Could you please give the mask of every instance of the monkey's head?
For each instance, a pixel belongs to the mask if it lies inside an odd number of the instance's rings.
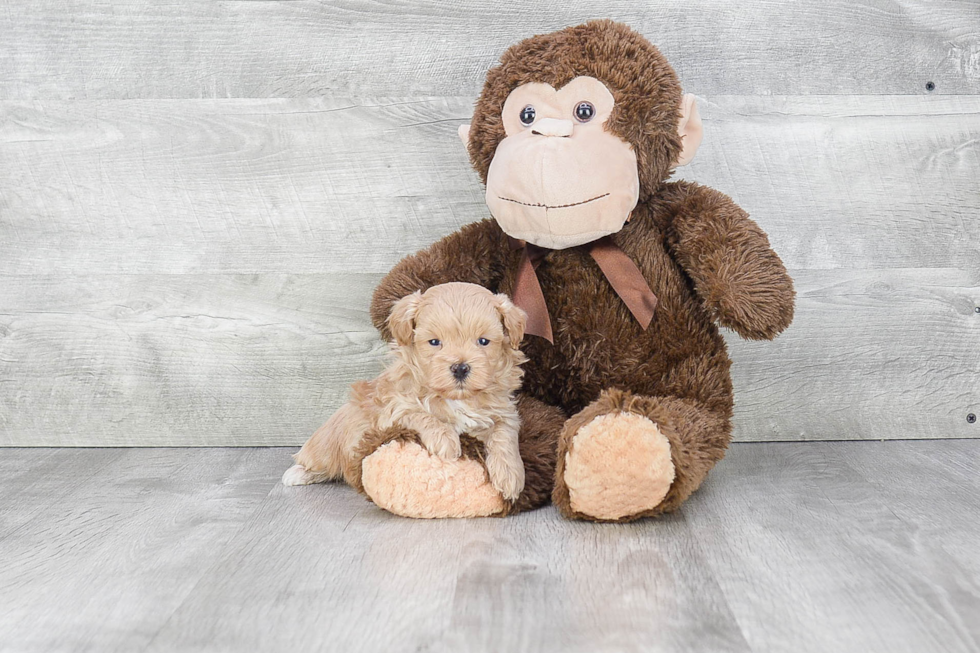
[[[490,69],[471,124],[462,126],[458,131],[486,188],[486,200],[491,213],[506,234],[543,247],[558,249],[584,244],[620,230],[639,200],[653,196],[675,167],[691,161],[701,140],[701,122],[692,96],[683,96],[676,74],[659,51],[643,37],[624,25],[609,21],[594,21],[552,33],[528,38],[506,50],[499,66]]]

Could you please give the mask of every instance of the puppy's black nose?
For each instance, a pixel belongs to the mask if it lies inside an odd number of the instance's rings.
[[[459,362],[450,366],[450,370],[457,381],[463,381],[469,373],[471,368],[467,363]]]

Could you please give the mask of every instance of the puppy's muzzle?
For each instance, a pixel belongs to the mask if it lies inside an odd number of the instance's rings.
[[[469,374],[471,368],[466,362],[459,362],[451,365],[450,370],[454,377],[459,382],[464,381]]]

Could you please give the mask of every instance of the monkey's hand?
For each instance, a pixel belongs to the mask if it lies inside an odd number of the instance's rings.
[[[794,294],[793,283],[778,255],[772,250],[765,232],[737,205],[727,196],[715,190],[694,184],[681,183],[676,186],[680,192],[668,235],[669,242],[676,259],[694,281],[697,293],[719,323],[750,339],[772,339],[791,324],[794,311]]]

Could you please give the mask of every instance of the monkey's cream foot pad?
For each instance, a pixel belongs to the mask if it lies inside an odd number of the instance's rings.
[[[409,517],[423,518],[472,517],[488,516],[501,512],[504,507],[502,496],[491,486],[480,462],[465,458],[452,461],[431,455],[421,446],[414,442],[392,441],[380,447],[362,461],[362,482],[365,492],[379,506],[393,513]]]
[[[652,421],[643,416],[631,413],[610,413],[598,416],[579,430],[566,457],[564,479],[569,491],[570,504],[573,510],[599,519],[614,520],[655,508],[665,497],[675,476],[669,441]]]

